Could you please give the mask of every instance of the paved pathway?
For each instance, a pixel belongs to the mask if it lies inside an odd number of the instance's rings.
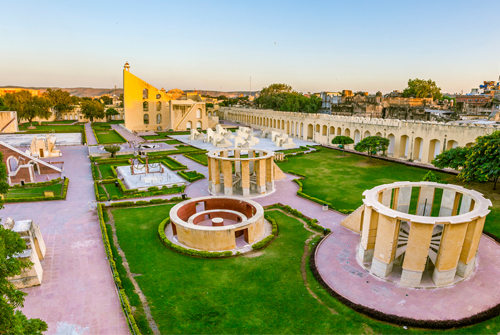
[[[85,128],[87,141],[87,145],[98,145],[97,140],[94,135],[93,131],[91,127],[91,124],[92,123],[88,122],[84,124]]]
[[[44,272],[42,285],[23,290],[28,293],[23,311],[30,318],[36,317],[45,320],[49,327],[48,334],[63,333],[84,334],[130,334],[122,311],[105,253],[96,211],[88,211],[88,201],[94,200],[93,184],[86,146],[76,146],[74,147],[61,147],[65,168],[65,174],[70,180],[67,201],[53,201],[15,204],[5,204],[5,209],[0,211],[0,215],[3,219],[9,216],[17,220],[32,219],[40,226],[47,248],[46,258],[42,262]]]
[[[390,314],[416,319],[428,320],[443,319],[461,319],[478,313],[500,303],[500,292],[498,288],[498,279],[500,275],[500,246],[490,238],[483,234],[478,251],[478,265],[474,274],[465,280],[449,287],[436,289],[420,289],[401,287],[371,275],[356,260],[356,248],[359,243],[359,235],[339,225],[335,225],[330,236],[321,242],[316,253],[316,262],[320,275],[332,289],[353,302]],[[428,272],[424,274],[423,281],[431,282],[432,273]],[[387,279],[396,280],[400,273],[392,273]]]
[[[112,129],[116,130],[119,134],[123,136],[127,141],[132,141],[140,143],[145,141],[144,140],[144,139],[133,134],[129,132],[124,129],[119,125],[115,124],[112,124]]]

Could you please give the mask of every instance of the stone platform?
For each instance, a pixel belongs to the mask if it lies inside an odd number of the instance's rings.
[[[120,166],[116,168],[119,177],[123,178],[123,182],[127,189],[146,189],[150,187],[157,187],[177,185],[183,185],[188,183],[185,180],[174,172],[167,168],[165,165],[161,164],[163,168],[163,173],[159,168],[154,169],[150,167],[150,173],[132,174],[130,165]],[[158,164],[150,164],[150,166],[154,165]]]
[[[356,253],[356,248],[359,242],[359,235],[344,228],[337,226],[330,235],[323,240],[316,249],[315,260],[319,275],[332,290],[352,302],[384,313],[417,320],[457,320],[473,316],[500,304],[500,293],[498,281],[500,277],[500,245],[489,237],[483,234],[479,245],[476,269],[472,275],[459,283],[447,287],[430,289],[401,287],[373,276],[357,262]]]

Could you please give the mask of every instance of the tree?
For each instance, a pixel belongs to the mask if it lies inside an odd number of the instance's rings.
[[[9,109],[17,111],[18,119],[27,119],[31,126],[32,121],[35,117],[39,117],[41,119],[50,117],[51,113],[50,109],[52,105],[52,101],[44,96],[41,97],[33,96],[27,91],[23,90],[18,92],[6,94],[5,97],[5,102]]]
[[[111,105],[113,103],[113,99],[110,97],[106,95],[104,95],[100,97],[100,101],[104,103],[104,105]]]
[[[355,150],[362,152],[367,152],[370,160],[371,160],[372,155],[380,151],[386,151],[390,143],[389,139],[384,138],[380,136],[369,136],[366,137],[355,145]]]
[[[408,86],[403,92],[403,97],[409,97],[426,98],[431,96],[435,99],[441,99],[442,96],[440,87],[437,87],[436,83],[430,79],[428,80],[424,80],[416,78],[417,79],[410,79],[408,82]]]
[[[470,153],[470,148],[462,147],[457,147],[445,151],[441,154],[437,155],[431,163],[435,166],[442,169],[445,168],[452,168],[458,170],[464,167],[467,159],[467,155]]]
[[[282,111],[314,113],[321,107],[321,99],[315,95],[306,96],[301,93],[294,91],[291,86],[284,84],[274,84],[262,89],[259,97],[254,101],[259,104],[264,108],[272,109]]]
[[[8,106],[6,106],[4,101],[3,97],[0,97],[0,111],[6,111],[8,110]]]
[[[354,143],[354,140],[351,138],[347,136],[340,136],[340,135],[334,137],[331,142],[333,144],[341,145],[343,149],[343,157],[345,154],[345,146]]]
[[[106,111],[106,115],[108,119],[109,122],[110,117],[113,115],[119,115],[119,112],[114,108],[108,108]]]
[[[104,146],[104,150],[110,153],[111,153],[111,157],[114,158],[116,153],[117,152],[121,150],[121,147],[119,145],[115,144],[109,144]]]
[[[52,90],[50,87],[43,95],[48,98],[52,101],[52,105],[55,110],[60,114],[58,116],[59,118],[61,113],[72,111],[74,108],[74,102],[69,92],[61,90],[62,89]]]
[[[84,100],[81,104],[81,110],[82,114],[92,122],[93,122],[94,118],[99,119],[101,119],[105,117],[104,107],[100,102],[91,100]]]
[[[469,182],[475,181],[480,182],[486,182],[490,180],[494,181],[493,190],[496,190],[497,181],[500,175],[500,131],[496,131],[491,134],[483,136],[477,138],[475,145],[469,148],[469,152],[466,157],[466,161],[462,170],[458,177],[464,181]]]

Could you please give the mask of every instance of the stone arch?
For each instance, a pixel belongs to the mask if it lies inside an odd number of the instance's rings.
[[[300,129],[300,137],[304,137],[304,125],[302,122],[300,125],[299,131]]]
[[[446,144],[446,150],[450,150],[450,149],[458,147],[458,142],[453,140],[448,140]]]
[[[144,88],[146,89],[143,89],[143,99],[148,99],[149,97],[148,89]]]
[[[342,130],[341,127],[337,127],[337,131],[336,135],[339,136],[343,135],[342,134]]]
[[[149,124],[149,114],[144,114],[143,119],[144,124],[147,125]]]
[[[313,139],[314,133],[313,135],[314,128],[312,124],[309,124],[307,130],[307,139]]]
[[[186,129],[190,129],[189,130],[192,128],[192,122],[190,121],[189,120],[186,124]]]
[[[474,142],[470,142],[466,144],[465,147],[469,148],[473,146],[474,144]]]
[[[383,137],[381,136],[383,135],[379,132],[377,132],[375,136]]]
[[[335,127],[331,126],[330,127],[329,131],[330,135],[333,135],[334,137],[335,133]]]
[[[149,102],[145,101],[143,103],[143,111],[148,111],[149,107],[148,108],[148,103]]]
[[[414,151],[413,156],[415,160],[417,160],[421,161],[423,156],[423,139],[420,137],[416,137],[414,143]]]
[[[196,118],[198,118],[198,119],[202,117],[202,111],[199,107],[196,111]]]
[[[351,136],[350,131],[349,127],[348,129],[347,127],[344,131],[344,136],[350,137]]]
[[[276,121],[274,118],[273,123],[273,128],[277,128],[276,125]]]
[[[16,171],[18,167],[18,163],[19,163],[17,158],[13,156],[11,156],[7,159],[6,163],[7,162],[8,171],[11,172],[12,172]]]
[[[202,127],[202,122],[201,121],[197,121],[196,127],[197,129],[201,129]]]
[[[324,125],[322,127],[322,134],[323,136],[327,136],[327,127],[328,126]]]
[[[316,132],[318,132],[319,134],[320,130],[320,126],[318,123],[315,128],[316,128]]]
[[[156,99],[160,99],[161,98],[161,94],[158,93],[156,96]]]
[[[287,121],[286,126],[286,133],[289,135],[291,135],[290,122],[291,121]],[[293,121],[292,123],[292,129],[293,127]]]
[[[368,131],[365,131],[364,136],[363,134],[363,138],[370,137],[371,135],[372,134]]]
[[[356,144],[360,142],[361,138],[361,134],[359,130],[357,128],[354,132],[354,144]]]
[[[162,117],[161,113],[158,113],[156,117],[156,123],[159,124],[162,122]]]
[[[434,139],[429,142],[429,149],[428,162],[430,163],[440,152],[440,142],[438,139]]]
[[[395,137],[392,133],[388,135],[389,143],[388,151],[388,155],[393,156],[394,156],[395,142]]]
[[[402,135],[400,139],[399,158],[408,158],[409,156],[409,137],[406,135]]]
[[[158,101],[156,103],[156,109],[157,111],[161,111],[161,103],[162,102]]]

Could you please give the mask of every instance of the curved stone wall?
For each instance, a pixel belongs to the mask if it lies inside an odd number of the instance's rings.
[[[242,200],[238,198],[230,197],[201,197],[182,202],[173,207],[170,212],[170,218],[174,237],[176,236],[179,243],[191,248],[209,251],[219,251],[236,249],[236,238],[243,236],[246,243],[251,244],[255,242],[261,238],[265,232],[264,219],[264,208],[259,204],[251,200]],[[218,218],[223,219],[222,223],[217,220],[212,220]]]
[[[370,272],[378,277],[385,278],[393,272],[393,268],[402,267],[399,284],[409,286],[419,286],[424,272],[432,271],[432,280],[437,287],[455,282],[455,275],[465,278],[471,274],[475,265],[476,255],[486,216],[492,203],[478,192],[454,185],[425,182],[398,182],[391,184],[381,185],[364,192],[364,209],[360,217],[361,242],[358,247],[358,260],[370,268]]]

